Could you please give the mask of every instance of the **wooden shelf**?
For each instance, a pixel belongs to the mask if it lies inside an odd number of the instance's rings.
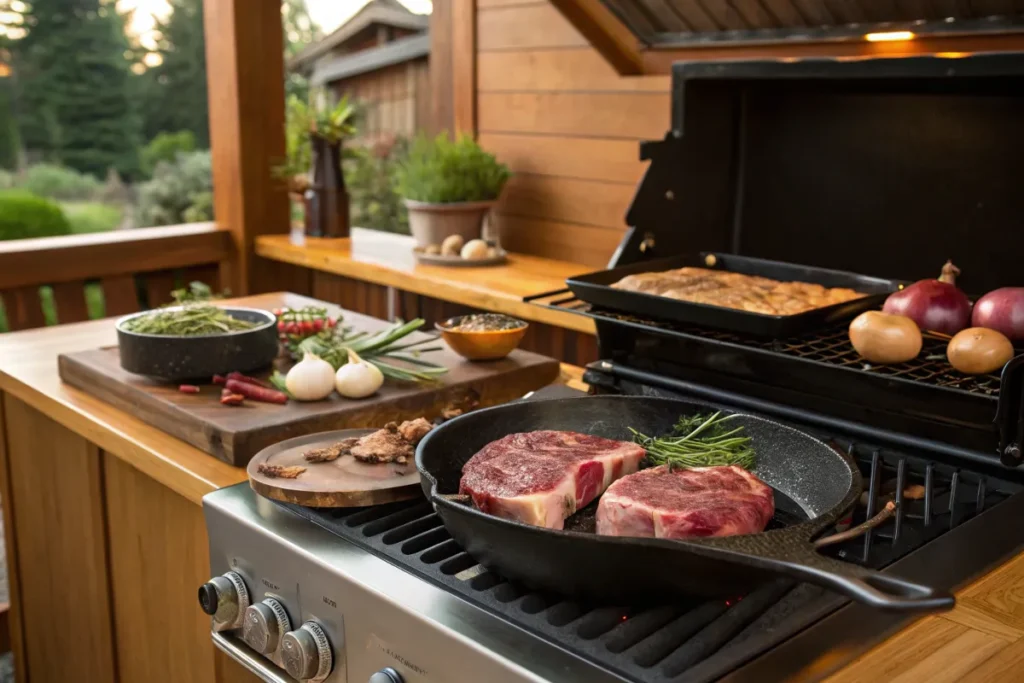
[[[585,265],[519,254],[510,254],[508,264],[489,267],[445,267],[418,265],[412,253],[413,242],[410,237],[354,228],[351,238],[333,239],[283,235],[258,236],[255,243],[256,254],[265,258],[403,290],[417,294],[589,334],[595,334],[594,321],[581,315],[555,310],[523,301],[523,297],[563,289],[566,278],[595,270]]]

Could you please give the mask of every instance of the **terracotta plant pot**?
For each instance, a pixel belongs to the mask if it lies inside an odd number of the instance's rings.
[[[435,204],[404,199],[404,203],[408,209],[410,230],[418,246],[425,247],[432,244],[439,245],[450,235],[461,235],[465,241],[480,238],[482,234],[483,219],[494,206],[497,201],[464,202]]]

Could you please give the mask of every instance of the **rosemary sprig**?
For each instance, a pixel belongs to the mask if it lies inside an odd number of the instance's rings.
[[[254,327],[255,323],[234,318],[220,308],[206,304],[188,304],[176,310],[160,309],[128,320],[123,326],[126,330],[142,334],[177,336],[206,336],[250,329]]]
[[[647,450],[646,464],[650,466],[667,464],[672,468],[686,468],[737,465],[750,470],[755,464],[755,456],[750,437],[744,435],[744,428],[740,426],[730,429],[724,423],[733,416],[722,416],[720,411],[710,416],[698,415],[681,417],[670,435],[659,437],[650,437],[630,428],[636,442]]]

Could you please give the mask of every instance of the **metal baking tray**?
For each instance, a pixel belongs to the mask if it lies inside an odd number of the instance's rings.
[[[586,274],[568,279],[566,284],[577,298],[594,306],[663,320],[709,327],[771,338],[784,338],[809,332],[828,324],[852,318],[863,311],[879,308],[889,294],[899,289],[903,284],[900,280],[885,279],[848,272],[714,252],[702,252],[698,254],[679,255]],[[650,294],[615,289],[610,286],[627,275],[671,270],[687,266],[726,271],[769,278],[780,281],[793,281],[819,284],[828,287],[843,287],[866,293],[865,297],[792,315],[769,315],[686,301]]]

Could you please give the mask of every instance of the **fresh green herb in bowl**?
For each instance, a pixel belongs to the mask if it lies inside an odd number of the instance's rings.
[[[647,450],[646,465],[653,466],[666,464],[673,468],[688,468],[736,465],[748,470],[753,468],[755,461],[755,453],[742,425],[734,427],[727,422],[734,415],[723,415],[720,411],[710,415],[682,416],[669,434],[659,437],[647,436],[631,428],[635,442]]]
[[[133,333],[168,336],[208,336],[248,330],[256,327],[257,323],[233,317],[219,307],[207,304],[187,304],[179,307],[154,310],[147,314],[129,318],[122,323],[123,329]]]

